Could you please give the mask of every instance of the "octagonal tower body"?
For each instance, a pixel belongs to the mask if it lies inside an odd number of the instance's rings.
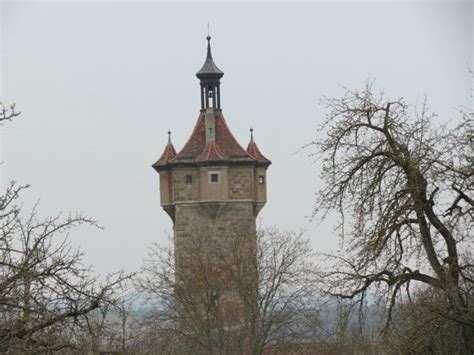
[[[222,114],[220,95],[220,80],[223,75],[213,61],[209,43],[207,57],[203,68],[196,74],[200,80],[201,108],[197,121],[190,137],[181,150],[177,153],[170,139],[163,153],[153,167],[159,173],[161,205],[171,218],[174,224],[174,232],[177,278],[177,283],[182,282],[189,292],[193,292],[204,306],[215,306],[232,321],[242,316],[242,301],[239,297],[239,286],[232,280],[230,267],[226,261],[233,260],[237,240],[243,253],[239,263],[245,264],[244,277],[254,281],[256,274],[256,217],[266,202],[266,171],[271,162],[261,153],[252,137],[246,149],[242,148],[232,134]],[[199,258],[204,257],[210,258],[209,262],[212,266],[210,270],[201,270]]]

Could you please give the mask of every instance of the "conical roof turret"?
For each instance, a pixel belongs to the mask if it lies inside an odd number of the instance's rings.
[[[175,149],[171,141],[171,131],[168,130],[168,142],[161,156],[160,157],[152,166],[155,170],[159,171],[160,167],[167,165],[170,160],[174,158],[177,154]]]
[[[257,160],[260,165],[267,165],[267,166],[271,164],[271,161],[264,156],[260,151],[254,139],[253,134],[253,128],[250,128],[250,130],[251,136],[250,141],[247,147],[247,153],[251,156],[256,160]]]

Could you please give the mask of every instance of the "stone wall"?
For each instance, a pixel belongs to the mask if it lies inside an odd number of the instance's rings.
[[[213,305],[214,300],[219,304],[216,306],[230,325],[241,318],[243,310],[243,304],[241,292],[243,288],[251,289],[256,281],[256,227],[252,202],[238,202],[210,203],[191,203],[177,204],[176,208],[175,237],[176,265],[178,272],[181,276],[177,278],[186,293],[192,293],[194,298],[200,301],[203,310]]]
[[[162,205],[174,221],[176,267],[177,274],[175,294],[178,302],[181,297],[183,304],[177,309],[195,322],[209,321],[209,312],[215,312],[229,326],[234,326],[242,319],[247,303],[243,300],[257,290],[257,264],[256,215],[265,202],[266,196],[266,182],[265,169],[239,166],[208,166],[202,167],[175,168],[165,174],[160,173],[160,186],[162,190]],[[219,172],[219,183],[211,182],[209,173]],[[263,184],[259,180],[259,176],[264,176]],[[187,175],[192,177],[190,182],[186,180]],[[184,307],[187,302],[191,307]]]
[[[221,167],[183,168],[176,168],[170,171],[165,171],[160,173],[160,192],[161,204],[164,206],[176,203],[188,201],[214,201],[237,200],[253,200],[260,203],[266,203],[266,170],[261,168],[245,167],[233,167],[219,166]],[[217,172],[221,175],[219,184],[214,184],[210,183],[208,174],[211,172]],[[186,181],[186,176],[191,176],[192,182]],[[263,183],[258,180],[263,176]]]
[[[229,199],[254,199],[254,168],[244,167],[246,168],[230,168],[228,173],[229,179]]]
[[[195,168],[189,168],[185,169],[174,169],[172,173],[172,195],[174,199],[174,202],[187,201],[196,201],[200,199],[200,191],[199,187],[200,181],[199,170]],[[186,175],[192,175],[192,183],[189,185],[186,181]]]

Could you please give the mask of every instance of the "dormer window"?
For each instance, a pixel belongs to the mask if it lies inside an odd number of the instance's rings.
[[[209,182],[212,184],[219,184],[220,182],[220,173],[218,172],[209,172]]]

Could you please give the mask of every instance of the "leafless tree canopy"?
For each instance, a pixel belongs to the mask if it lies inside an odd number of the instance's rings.
[[[183,353],[191,349],[205,353],[249,353],[260,354],[268,344],[303,338],[308,327],[304,328],[302,323],[316,319],[316,311],[310,295],[314,295],[314,270],[310,262],[311,252],[305,239],[300,234],[282,233],[272,228],[259,232],[255,257],[249,258],[248,249],[249,236],[240,234],[236,231],[233,238],[210,248],[203,246],[212,231],[198,231],[186,241],[185,249],[179,249],[192,261],[193,273],[187,268],[177,268],[175,249],[173,244],[165,248],[155,245],[146,261],[138,287],[148,294],[155,305],[147,318],[149,332],[150,346],[158,351]],[[175,342],[165,342],[166,337],[171,337]],[[229,303],[225,303],[226,294],[231,298]]]
[[[0,122],[5,121],[9,121],[13,118],[21,114],[17,111],[15,109],[16,105],[14,103],[9,105],[10,106],[5,106],[1,101],[0,103]]]
[[[69,230],[82,224],[97,227],[97,222],[80,214],[72,215],[65,218],[59,216],[40,219],[37,215],[37,204],[29,214],[22,211],[20,193],[27,187],[11,182],[0,196],[0,351],[22,352],[29,351],[52,351],[64,349],[93,350],[90,344],[94,329],[103,332],[104,328],[91,325],[105,310],[116,305],[116,291],[129,276],[122,273],[111,275],[102,280],[93,275],[90,269],[82,264],[82,253],[71,245],[67,238]],[[0,102],[0,121],[10,120],[19,114],[12,104],[8,109]]]
[[[309,145],[317,147],[317,155],[323,159],[322,177],[326,186],[318,192],[314,214],[323,218],[333,211],[338,211],[341,217],[339,228],[345,247],[342,254],[330,257],[336,263],[325,275],[329,292],[342,297],[355,298],[372,288],[387,292],[390,310],[403,289],[409,293],[410,285],[419,282],[442,291],[450,304],[445,316],[463,325],[466,343],[473,338],[474,316],[472,293],[472,279],[469,272],[473,267],[463,256],[464,251],[472,246],[473,238],[470,228],[474,211],[473,193],[473,157],[472,146],[473,118],[471,111],[461,112],[461,119],[458,125],[437,127],[433,124],[434,114],[430,113],[425,103],[414,108],[401,99],[392,100],[385,98],[384,93],[375,94],[369,82],[362,91],[347,91],[343,98],[323,100],[329,112],[323,126],[326,137]]]
[[[12,183],[0,199],[0,349],[14,349],[24,351],[30,349],[58,350],[64,348],[78,348],[78,341],[87,330],[87,318],[95,310],[114,302],[114,293],[117,287],[126,277],[121,274],[111,275],[102,281],[95,277],[89,268],[82,265],[82,255],[80,251],[72,247],[67,238],[67,234],[72,228],[84,224],[96,226],[96,222],[82,215],[74,215],[64,218],[59,216],[42,219],[37,218],[36,206],[25,218],[18,203],[19,193],[25,188]]]
[[[413,293],[412,298],[412,302],[406,302],[395,306],[392,323],[383,336],[385,350],[390,354],[410,353],[413,354],[433,354],[438,355],[462,353],[462,325],[454,321],[443,316],[448,312],[448,305],[444,296],[439,289],[431,288],[426,288]]]

